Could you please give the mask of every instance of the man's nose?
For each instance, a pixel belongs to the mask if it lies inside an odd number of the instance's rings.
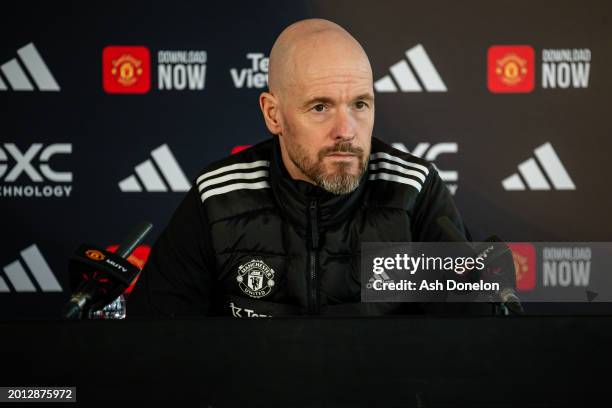
[[[349,109],[339,109],[336,118],[334,131],[333,136],[335,140],[350,140],[356,137],[357,131],[355,120],[350,113]]]

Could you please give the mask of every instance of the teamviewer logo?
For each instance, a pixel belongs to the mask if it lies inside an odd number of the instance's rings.
[[[398,87],[400,92],[423,92],[423,88],[428,92],[447,92],[446,86],[422,45],[418,44],[405,52],[407,59],[403,59],[392,65],[389,70],[391,75],[386,75],[374,83],[374,87],[377,92],[384,93],[391,93],[398,92]]]

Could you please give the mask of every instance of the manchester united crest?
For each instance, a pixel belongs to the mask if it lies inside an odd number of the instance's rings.
[[[118,93],[122,94],[133,93],[140,94],[147,93],[150,89],[151,64],[150,57],[150,52],[148,48],[141,46],[108,46],[103,49],[102,61],[103,69],[103,87],[105,92],[113,94]]]
[[[528,93],[533,91],[535,84],[535,52],[532,46],[526,45],[494,45],[488,48],[487,55],[488,66],[487,71],[487,85],[489,90],[493,93]]]
[[[129,54],[124,54],[117,59],[112,61],[112,68],[111,72],[118,82],[124,86],[130,86],[134,84],[143,73],[142,61]]]
[[[527,60],[514,53],[509,53],[502,58],[497,60],[496,74],[501,77],[501,81],[508,85],[515,85],[524,80],[528,72],[528,67]]]
[[[236,279],[241,290],[246,294],[254,298],[260,298],[268,295],[275,284],[274,277],[274,270],[261,260],[252,259],[252,260],[238,267],[238,275]]]

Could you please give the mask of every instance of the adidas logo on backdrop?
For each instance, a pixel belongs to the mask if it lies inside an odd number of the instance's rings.
[[[59,91],[60,88],[41,56],[33,43],[29,43],[16,51],[20,59],[14,58],[0,65],[0,70],[8,83],[8,86],[0,75],[0,91],[7,91],[9,87],[15,91],[34,91],[35,88],[30,79],[33,80],[37,88],[41,91]],[[22,64],[26,68],[30,78],[23,69]]]
[[[167,192],[169,187],[170,191],[177,192],[187,192],[190,188],[190,183],[166,143],[151,151],[152,160],[146,160],[135,167],[135,175],[131,175],[124,179],[118,183],[119,187],[122,192]]]
[[[575,190],[576,186],[550,143],[547,142],[534,150],[534,153],[537,159],[529,158],[518,165],[518,173],[513,174],[502,181],[502,185],[504,189],[509,191],[534,190],[551,190],[551,183],[554,190]]]
[[[446,86],[422,45],[418,44],[405,52],[408,62],[405,58],[391,66],[389,70],[391,74],[385,76],[374,83],[374,87],[377,92],[385,93],[404,92],[423,92],[423,88],[428,92],[447,92]]]
[[[4,276],[0,272],[0,293],[17,292],[38,292],[37,288],[28,274],[21,260],[25,263],[38,287],[43,292],[62,292],[62,288],[50,268],[37,246],[33,244],[20,252],[21,258],[10,263],[3,268]],[[11,289],[7,283],[10,283]]]

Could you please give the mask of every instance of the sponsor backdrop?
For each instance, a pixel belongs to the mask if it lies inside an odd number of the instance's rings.
[[[3,235],[0,253],[0,319],[54,317],[68,296],[67,266],[70,255],[83,241],[104,246],[118,243],[139,220],[150,220],[156,227],[146,242],[152,245],[200,169],[238,149],[269,137],[258,108],[257,96],[266,86],[269,49],[283,27],[304,17],[330,18],[347,28],[364,46],[373,66],[377,108],[375,136],[436,163],[477,241],[495,234],[507,241],[612,241],[612,221],[608,215],[612,200],[606,168],[612,148],[609,95],[612,88],[612,2],[515,1],[511,3],[476,1],[387,2],[343,1],[278,2],[256,1],[241,3],[171,2],[104,4],[66,3],[4,5],[0,34],[0,217]],[[589,286],[582,264],[579,279],[572,279],[571,266],[558,269],[562,276],[544,279],[538,270],[542,255],[517,245],[517,264],[530,278],[522,287],[554,290],[555,286]],[[554,313],[612,311],[608,304],[601,304],[531,305],[532,310]]]

